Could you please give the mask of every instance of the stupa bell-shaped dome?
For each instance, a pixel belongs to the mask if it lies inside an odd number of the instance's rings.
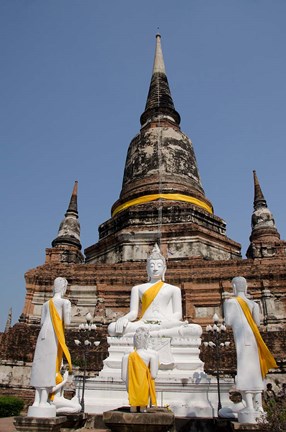
[[[127,155],[120,199],[113,205],[112,216],[131,206],[138,205],[158,199],[164,201],[183,202],[200,207],[209,213],[213,212],[212,206],[205,196],[198,170],[195,154],[191,140],[179,128],[180,116],[175,109],[169,86],[165,68],[161,45],[161,36],[157,33],[155,55],[152,76],[145,109],[141,117],[141,129],[138,135],[131,141]]]

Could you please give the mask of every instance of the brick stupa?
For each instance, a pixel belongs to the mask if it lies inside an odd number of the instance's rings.
[[[72,326],[66,333],[73,360],[81,359],[74,342],[75,335],[79,323],[85,322],[85,315],[90,312],[99,329],[99,335],[104,342],[107,324],[128,311],[131,287],[146,280],[146,258],[156,242],[160,243],[161,249],[167,260],[166,280],[182,289],[184,319],[205,326],[211,323],[214,313],[223,318],[222,304],[224,291],[231,292],[231,279],[235,276],[243,276],[248,280],[248,292],[260,306],[263,336],[279,364],[281,373],[286,365],[285,338],[286,310],[286,247],[278,232],[268,208],[255,173],[254,179],[255,187],[254,210],[250,243],[246,259],[241,259],[240,244],[226,237],[226,223],[219,217],[214,215],[212,203],[206,197],[200,178],[193,146],[190,139],[180,130],[180,116],[175,109],[166,74],[161,47],[161,37],[157,34],[154,66],[146,106],[141,118],[141,128],[139,133],[130,143],[126,161],[121,192],[118,200],[113,204],[111,218],[99,226],[99,241],[81,253],[80,230],[77,203],[77,182],[74,188],[69,206],[56,237],[46,252],[46,263],[26,272],[26,295],[24,308],[19,322],[0,335],[2,375],[7,377],[6,388],[28,388],[28,372],[19,371],[16,367],[29,369],[39,328],[42,304],[50,298],[54,278],[58,276],[66,277],[69,283],[68,296],[72,303]],[[232,343],[222,358],[222,369],[235,375],[235,351]],[[215,367],[211,352],[202,346],[201,358],[205,363],[205,370],[211,372]],[[91,371],[99,368],[95,354],[89,364]],[[101,360],[106,354],[106,344],[102,343]],[[8,363],[15,365],[14,372],[5,368]]]

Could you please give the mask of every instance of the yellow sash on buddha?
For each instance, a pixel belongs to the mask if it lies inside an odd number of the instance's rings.
[[[269,369],[276,368],[278,367],[275,360],[262,338],[258,328],[252,316],[248,305],[245,300],[240,297],[235,297],[241,307],[244,314],[252,330],[255,337],[257,343],[261,372],[262,377],[264,380]]]
[[[155,387],[155,383],[151,376],[150,370],[135,350],[134,352],[130,353],[128,359],[128,390],[129,402],[131,406],[147,406],[149,403],[149,396],[152,404],[157,406],[156,394]]]
[[[67,346],[65,340],[64,329],[64,325],[62,320],[59,315],[52,299],[49,299],[49,307],[50,315],[52,323],[56,336],[58,340],[58,344],[56,364],[56,368],[55,372],[56,374],[60,372],[63,355],[64,352],[67,361],[69,365],[69,370],[71,373],[72,369],[71,357]]]
[[[164,282],[160,280],[147,289],[143,294],[142,297],[141,318],[142,317],[150,305],[153,301],[164,284]]]

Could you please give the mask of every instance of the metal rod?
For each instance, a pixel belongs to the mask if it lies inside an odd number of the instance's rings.
[[[85,348],[84,346],[83,352],[84,368],[83,382],[82,389],[82,394],[81,401],[80,403],[82,408],[82,412],[84,412],[85,406],[84,396],[85,390],[86,373],[86,357]]]

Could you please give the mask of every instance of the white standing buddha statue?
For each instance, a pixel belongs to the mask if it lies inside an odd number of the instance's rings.
[[[235,381],[237,390],[241,391],[246,407],[238,413],[238,418],[241,423],[255,423],[257,418],[263,413],[261,393],[264,388],[264,379],[269,369],[277,367],[275,360],[265,344],[258,329],[260,323],[259,308],[258,304],[247,297],[247,280],[243,277],[235,277],[232,281],[233,292],[235,297],[225,301],[224,306],[225,324],[232,327],[236,349],[237,359],[237,373]]]
[[[69,300],[62,298],[65,294],[68,284],[67,279],[58,276],[54,281],[53,292],[53,298],[44,303],[42,308],[41,323],[41,329],[37,340],[32,367],[30,385],[36,388],[34,402],[28,411],[28,416],[33,417],[56,417],[56,408],[50,404],[49,396],[56,385],[57,375],[60,375],[60,371],[64,354],[69,365],[70,373],[72,369],[71,357],[65,341],[64,326],[70,323],[71,317],[71,304]]]
[[[190,324],[186,321],[182,321],[182,300],[180,288],[165,282],[166,262],[164,257],[160,252],[157,243],[147,259],[147,270],[149,281],[146,283],[134,286],[131,291],[130,306],[130,311],[125,315],[109,325],[108,330],[110,336],[125,336],[133,335],[138,327],[147,327],[152,337],[160,336],[171,337],[190,337],[193,335],[201,334],[201,326],[194,324]]]

